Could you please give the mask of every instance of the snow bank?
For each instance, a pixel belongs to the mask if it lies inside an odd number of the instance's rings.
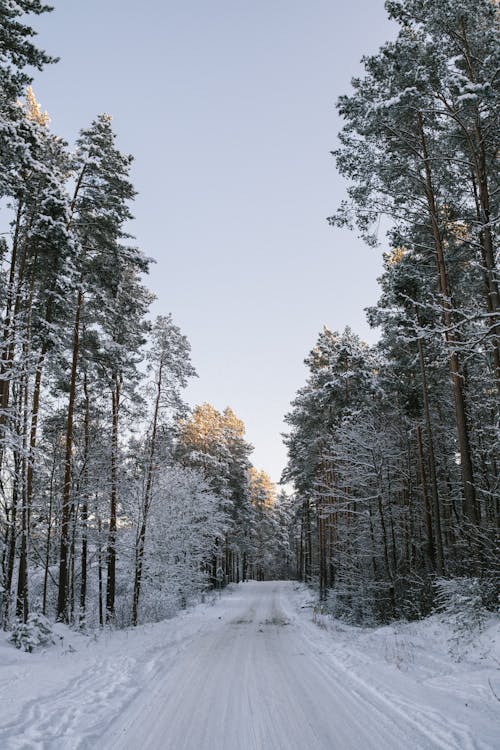
[[[457,639],[456,629],[441,616],[434,615],[421,621],[395,623],[378,628],[364,628],[347,625],[322,612],[310,591],[302,586],[296,586],[293,597],[296,617],[304,618],[304,613],[308,613],[308,635],[316,640],[320,638],[323,645],[349,678],[370,689],[417,723],[428,728],[431,736],[443,742],[443,748],[500,748],[500,617],[492,615],[480,632],[471,633],[467,639]]]

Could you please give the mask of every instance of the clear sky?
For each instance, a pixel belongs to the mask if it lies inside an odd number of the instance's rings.
[[[186,394],[191,405],[209,400],[219,410],[229,404],[246,425],[248,439],[255,445],[252,461],[277,481],[287,458],[281,440],[284,414],[307,374],[303,362],[324,323],[334,330],[349,325],[370,343],[377,337],[366,325],[363,309],[377,300],[381,252],[368,248],[350,232],[331,229],[326,221],[344,195],[344,185],[330,156],[340,125],[334,107],[337,96],[348,91],[350,78],[360,72],[360,56],[374,52],[393,32],[379,0],[54,0],[55,12],[32,23],[39,31],[38,44],[62,60],[35,77],[35,94],[51,117],[53,130],[72,142],[100,111],[112,114],[121,150],[134,154],[133,181],[139,194],[134,207],[136,243],[157,260],[148,283],[158,297],[154,313],[170,313],[191,342],[193,361],[200,375]]]

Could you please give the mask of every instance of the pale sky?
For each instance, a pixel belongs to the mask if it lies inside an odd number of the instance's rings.
[[[55,12],[35,21],[39,45],[62,60],[35,77],[35,94],[51,117],[53,130],[72,142],[100,111],[112,114],[120,149],[135,156],[132,180],[139,193],[133,209],[136,218],[132,229],[141,248],[156,259],[147,285],[157,294],[154,313],[170,313],[192,344],[192,359],[200,377],[188,388],[187,399],[192,405],[207,401],[222,410],[228,404],[247,425],[247,438],[256,446],[251,461],[278,481],[287,457],[279,434],[284,431],[283,416],[307,374],[303,362],[324,324],[335,330],[349,325],[369,343],[377,339],[365,322],[364,308],[377,302],[382,249],[368,249],[354,234],[330,228],[326,221],[345,193],[332,156],[340,124],[334,108],[338,95],[349,91],[350,78],[360,72],[360,56],[374,52],[393,32],[379,0],[101,0],[51,0]]]

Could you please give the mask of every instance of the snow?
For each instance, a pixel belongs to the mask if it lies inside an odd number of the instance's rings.
[[[498,621],[494,620],[466,646],[456,647],[451,629],[435,616],[418,623],[403,623],[370,630],[346,626],[313,610],[312,595],[302,586],[289,582],[253,582],[231,586],[220,598],[215,597],[172,619],[156,624],[86,636],[56,625],[57,646],[30,655],[16,650],[2,633],[0,644],[0,746],[4,750],[65,750],[99,748],[106,750],[395,750],[443,749],[492,750],[500,746],[500,641]]]

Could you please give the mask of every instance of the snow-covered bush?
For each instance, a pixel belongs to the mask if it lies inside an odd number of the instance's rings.
[[[140,604],[140,621],[153,621],[172,616],[177,611],[194,601],[198,601],[201,595],[209,586],[207,567],[213,558],[217,538],[221,538],[225,517],[220,508],[220,498],[214,494],[199,470],[175,466],[158,470],[152,498],[146,548],[143,564],[143,579]]]
[[[50,645],[54,644],[52,629],[51,625],[47,618],[40,613],[35,612],[29,615],[26,623],[22,622],[17,622],[9,639],[18,649],[28,652],[31,652],[38,647]]]
[[[436,611],[442,615],[444,621],[451,626],[453,635],[450,640],[450,652],[458,659],[461,655],[461,647],[469,644],[472,638],[482,630],[490,613],[487,608],[494,595],[494,582],[477,578],[460,577],[452,579],[438,578],[435,583],[436,591]]]

